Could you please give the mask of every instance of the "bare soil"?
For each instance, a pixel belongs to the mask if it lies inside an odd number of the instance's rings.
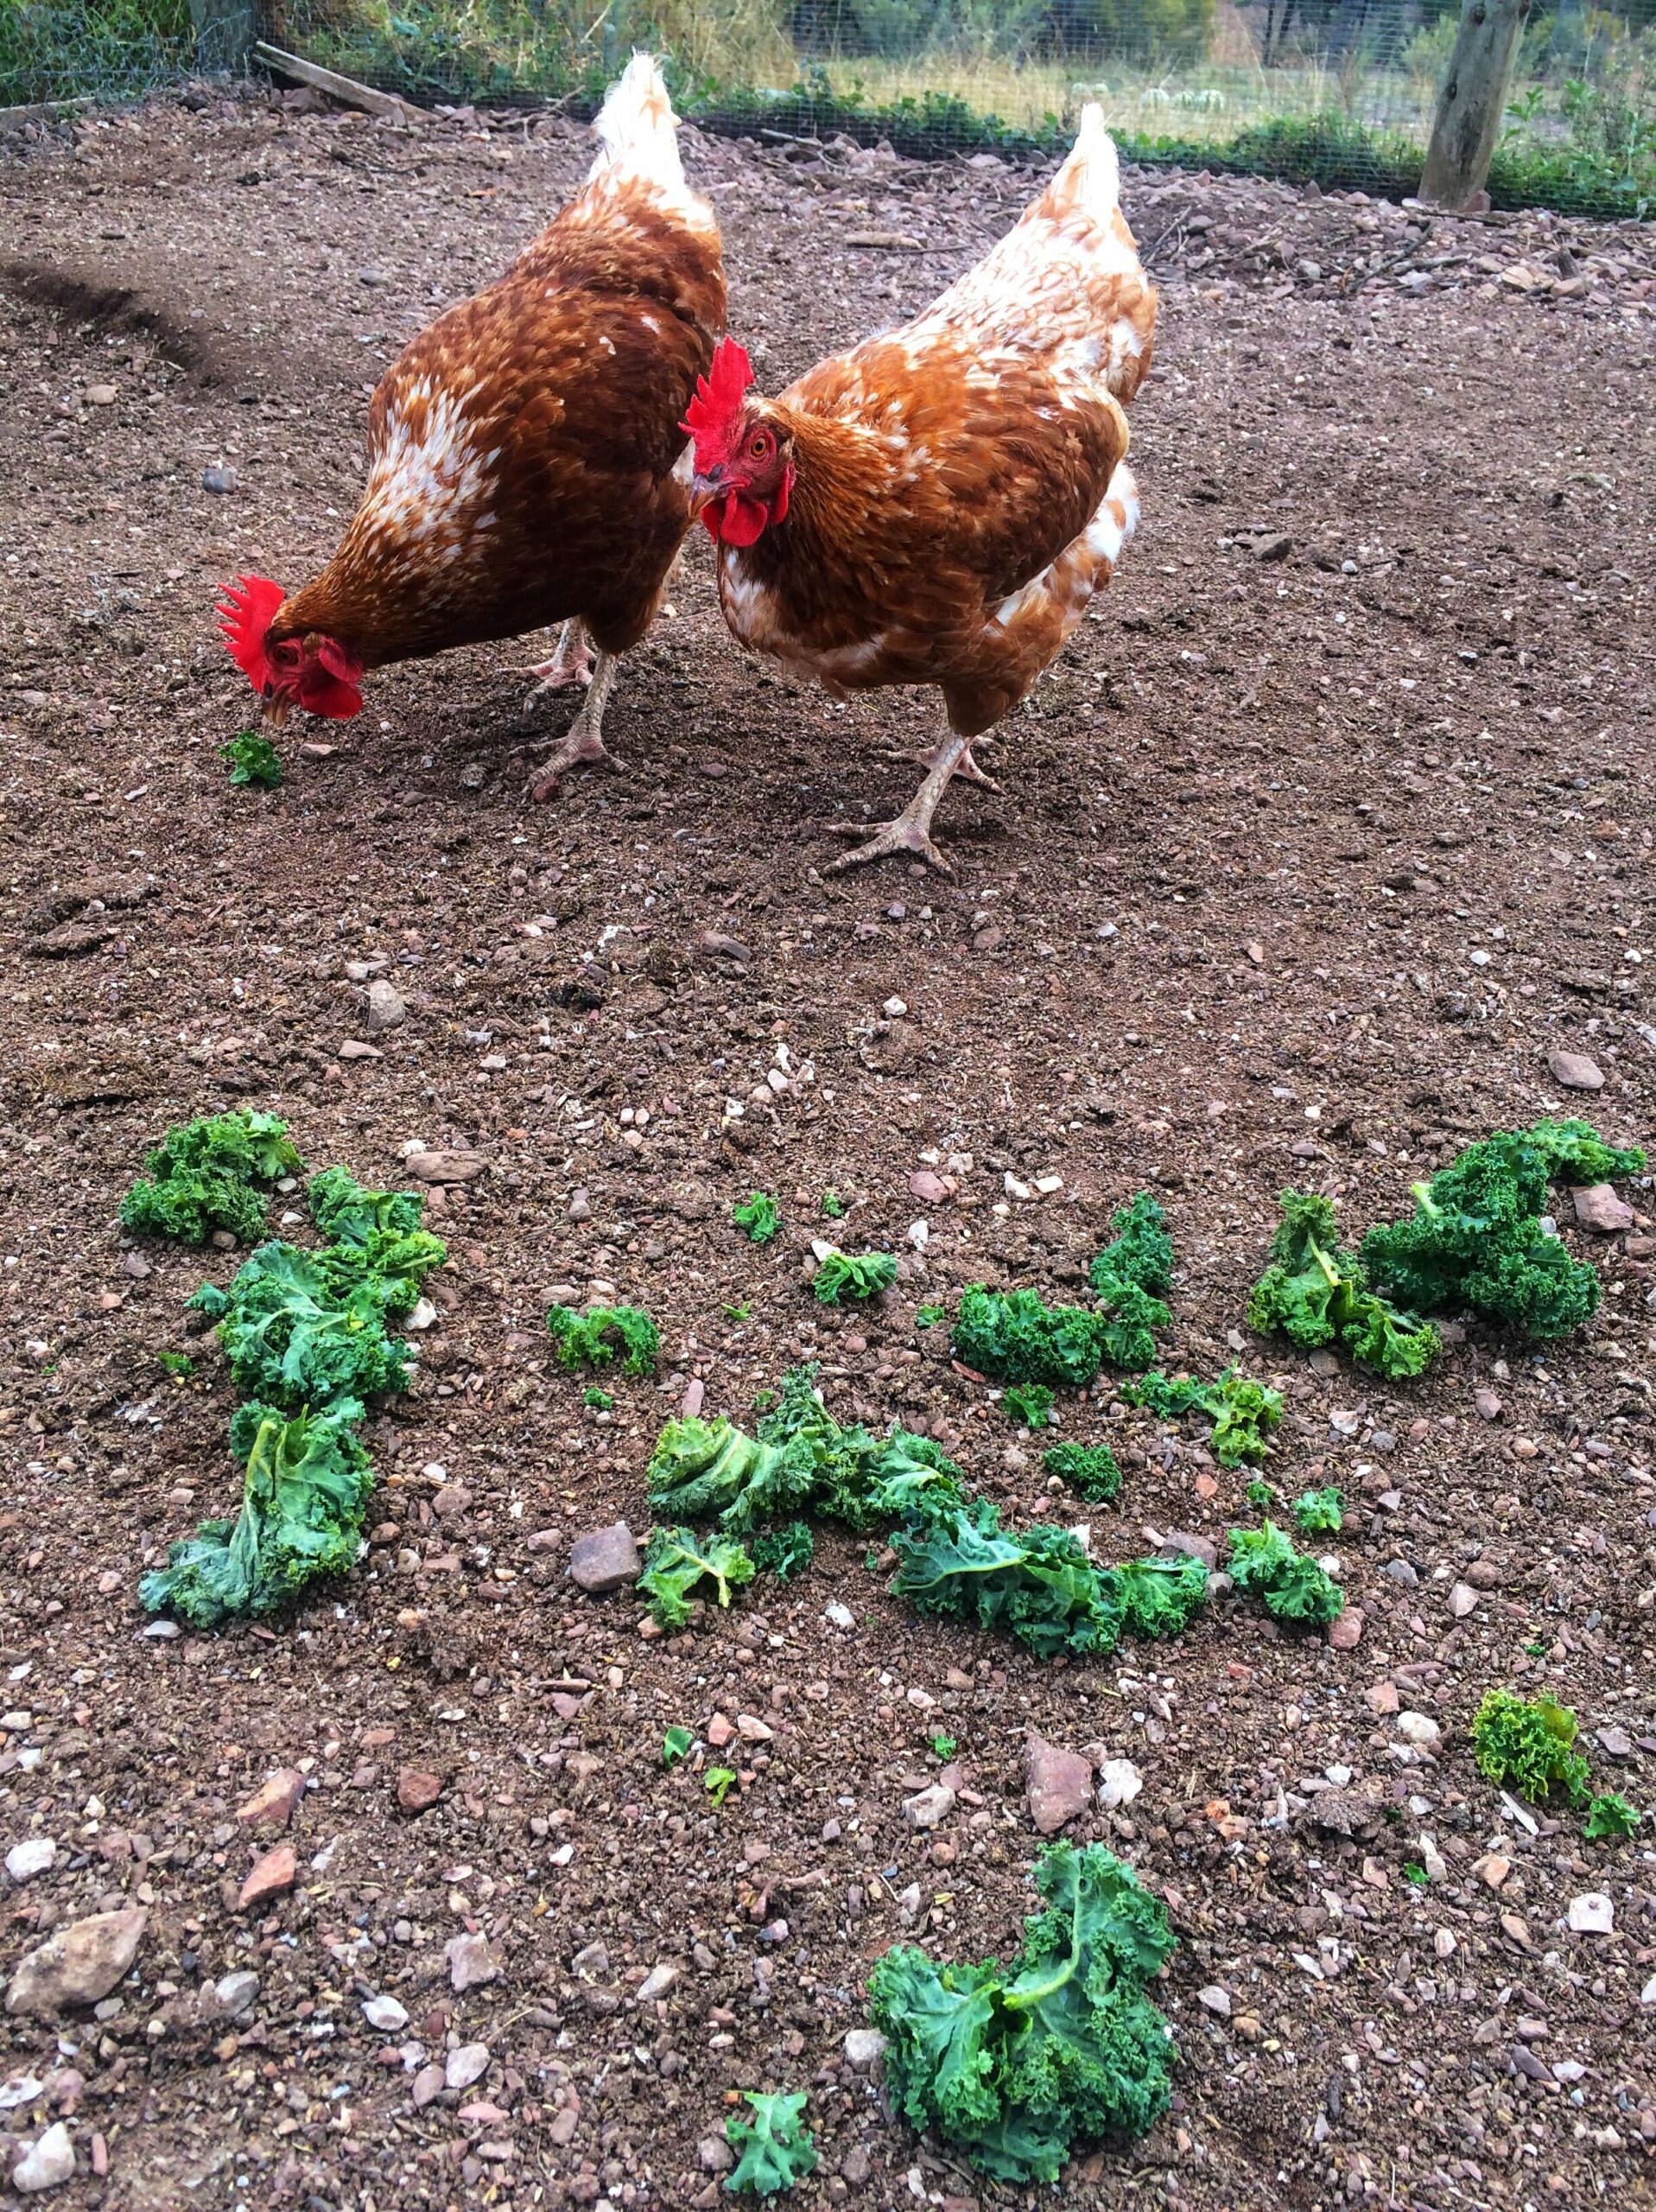
[[[1164,285],[1156,371],[1134,419],[1145,522],[1097,617],[999,736],[1001,797],[957,788],[942,810],[956,880],[889,867],[846,881],[823,825],[881,817],[938,727],[936,702],[895,693],[841,706],[745,660],[691,547],[672,614],[625,670],[609,723],[624,776],[572,779],[549,808],[523,798],[568,704],[523,708],[538,650],[473,652],[386,673],[350,725],[290,732],[278,791],[232,789],[215,749],[244,721],[245,688],[212,635],[214,586],[247,566],[297,582],[330,546],[358,483],[363,398],[403,337],[507,259],[581,172],[581,135],[562,121],[433,120],[417,132],[304,111],[305,103],[158,105],[0,154],[4,747],[3,1842],[53,1838],[54,1869],[11,1887],[0,1960],[8,1970],[54,1925],[137,1901],[149,1919],[134,1973],[102,2011],[8,2020],[10,2140],[67,2113],[80,2167],[56,2202],[116,2207],[648,2204],[720,2200],[701,2146],[735,2091],[801,2087],[823,2154],[796,2201],[1031,2204],[917,2142],[842,2051],[871,1958],[919,1936],[940,1955],[1009,1953],[1031,1898],[1025,1735],[1133,1758],[1143,1796],[1115,1814],[1088,1810],[1069,1832],[1103,1837],[1166,1897],[1181,1939],[1162,1997],[1180,2045],[1176,2107],[1146,2140],[1071,2169],[1065,2200],[1219,2208],[1646,2202],[1653,1855],[1539,1810],[1531,1831],[1476,1773],[1469,1719],[1493,1683],[1545,1690],[1579,1712],[1596,1783],[1652,1797],[1652,1314],[1648,1192],[1633,1235],[1587,1238],[1607,1279],[1582,1335],[1538,1355],[1470,1325],[1418,1386],[1393,1388],[1247,1336],[1245,1295],[1262,1262],[1278,1190],[1291,1179],[1336,1194],[1355,1234],[1464,1141],[1570,1103],[1547,1056],[1573,1049],[1597,1062],[1608,1135],[1651,1135],[1656,435],[1647,236],[1550,222],[1412,223],[1403,213],[1254,183],[1129,174],[1127,207]],[[987,1394],[915,1323],[965,1281],[1077,1282],[1109,1212],[1139,1186],[1162,1196],[1179,1256],[1169,1363],[1278,1375],[1290,1408],[1271,1473],[1287,1494],[1336,1482],[1356,1503],[1336,1548],[1361,1639],[1313,1642],[1221,1599],[1183,1639],[1103,1666],[1042,1666],[1019,1648],[916,1617],[825,1532],[803,1580],[760,1585],[727,1615],[663,1643],[628,1596],[587,1599],[566,1578],[570,1541],[602,1522],[646,1526],[643,1469],[657,1427],[694,1381],[739,1416],[789,1363],[821,1361],[831,1404],[949,1440],[974,1478],[1018,1516],[1071,1516]],[[483,1155],[438,1215],[454,1257],[408,1400],[370,1425],[383,1487],[372,1550],[354,1575],[293,1620],[215,1637],[145,1635],[144,1564],[206,1511],[234,1510],[221,1370],[185,1329],[184,1299],[234,1257],[124,1243],[115,1209],[148,1144],[171,1122],[235,1101],[278,1109],[313,1163],[398,1180],[411,1140]],[[1011,219],[1032,175],[686,139],[726,230],[733,322],[769,383],[921,302]],[[1089,1516],[1100,1556],[1129,1557],[1172,1528],[1221,1538],[1247,1506],[1191,1435],[1111,1402],[1063,1408],[1066,1434],[1113,1439],[1128,1471],[1120,1504]],[[667,1352],[607,1417],[550,1363],[549,1293],[620,1293],[658,1318]],[[867,1316],[835,1318],[803,1281],[823,1192],[850,1211],[835,1235],[904,1255],[902,1281]],[[294,1816],[298,1880],[254,1910],[237,1909],[243,1877],[274,1834],[234,1815],[272,1769],[310,1783]],[[663,1769],[663,1729],[751,1725],[721,1812],[698,1774]],[[949,1735],[967,1788],[929,1835],[902,1818]],[[486,2045],[486,2072],[416,2108],[413,2082],[446,2050]],[[785,1233],[758,1250],[728,1221],[732,1201],[773,1192]],[[498,1978],[453,1988],[446,1946],[485,1937]],[[370,1039],[364,982],[394,981],[409,1019]],[[399,1810],[399,1774],[429,1770],[443,1793],[430,1810]],[[1565,1925],[1571,1898],[1608,1894],[1609,1934]],[[1420,1758],[1386,1710],[1394,1700],[1441,1729]],[[233,2018],[211,1993],[229,1973],[259,1976]],[[407,2026],[368,2024],[365,1998],[395,1997]],[[959,1186],[940,1204],[910,1192],[930,1167]],[[158,1351],[194,1349],[197,1379],[167,1375]],[[663,1995],[635,1994],[651,1968],[677,1969]]]

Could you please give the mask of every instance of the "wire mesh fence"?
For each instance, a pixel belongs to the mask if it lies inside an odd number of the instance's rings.
[[[636,43],[663,52],[682,111],[714,128],[811,138],[841,134],[910,154],[1051,152],[1063,142],[1084,99],[1100,100],[1127,156],[1405,196],[1418,187],[1431,118],[1456,36],[1458,0],[262,0],[258,27],[276,45],[426,105],[593,100]],[[1561,0],[1528,16],[1488,190],[1495,207],[1542,204],[1598,215],[1656,215],[1656,0],[1622,0],[1605,10]],[[246,0],[0,0],[0,103],[67,98],[126,100],[213,62]]]

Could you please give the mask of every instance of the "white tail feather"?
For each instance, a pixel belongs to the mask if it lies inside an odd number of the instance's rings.
[[[1107,220],[1119,205],[1119,160],[1114,143],[1106,127],[1103,108],[1094,102],[1083,107],[1075,147],[1048,188],[1047,199],[1055,209],[1079,207],[1100,221]]]
[[[683,189],[684,180],[676,143],[677,120],[658,66],[650,54],[635,52],[622,75],[610,89],[593,127],[601,144],[589,175],[594,179],[611,170],[641,176],[671,192]]]

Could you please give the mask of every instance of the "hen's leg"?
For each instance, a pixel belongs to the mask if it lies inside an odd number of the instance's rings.
[[[545,691],[591,684],[593,677],[593,652],[579,621],[572,620],[562,624],[552,658],[523,671],[540,679],[530,696],[530,702]]]
[[[953,876],[954,869],[932,841],[930,830],[933,816],[948,785],[969,755],[969,741],[952,734],[936,748],[929,772],[909,806],[894,820],[881,826],[871,838],[831,864],[829,873],[842,873],[854,867],[901,853],[913,854],[944,874]],[[840,834],[858,834],[854,825],[837,823],[829,825]]]
[[[998,782],[978,766],[969,745],[953,772],[961,780],[979,786],[998,795],[1001,788]],[[883,756],[891,760],[915,761],[929,769],[936,765],[942,746],[939,745],[930,751],[916,753],[895,748],[889,751]]]
[[[566,737],[555,746],[531,781],[529,792],[536,802],[543,803],[552,798],[565,772],[579,763],[604,761],[612,767],[617,765],[602,742],[601,728],[603,715],[613,683],[616,667],[615,656],[599,652],[589,690]]]

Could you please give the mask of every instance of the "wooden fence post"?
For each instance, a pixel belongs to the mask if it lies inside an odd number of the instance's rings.
[[[190,0],[191,18],[196,38],[198,67],[206,72],[244,73],[252,48],[260,35],[260,0]]]
[[[1451,210],[1462,210],[1484,187],[1500,130],[1511,70],[1528,11],[1529,0],[1464,0],[1455,44],[1437,109],[1419,194],[1421,200]]]

